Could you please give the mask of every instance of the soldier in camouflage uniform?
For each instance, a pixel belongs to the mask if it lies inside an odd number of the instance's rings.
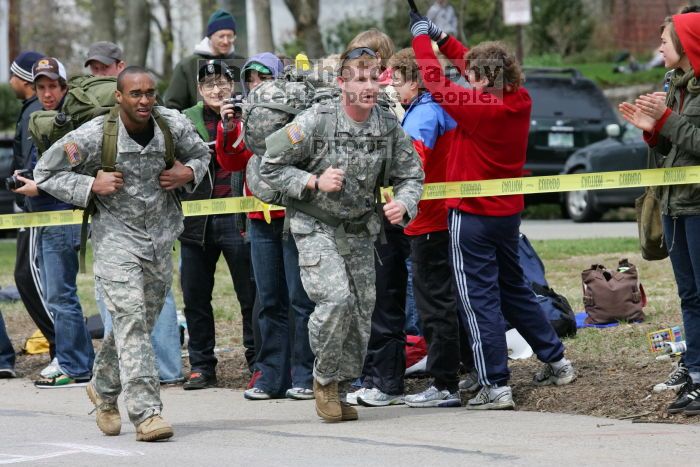
[[[159,391],[159,382],[150,335],[171,283],[173,242],[183,230],[183,216],[175,189],[183,187],[190,192],[206,173],[210,156],[207,148],[188,119],[176,112],[161,107],[157,110],[165,118],[172,137],[176,159],[173,168],[165,170],[165,137],[152,116],[155,99],[155,83],[147,71],[139,67],[128,67],[118,77],[116,98],[120,105],[115,172],[102,171],[101,147],[103,139],[104,117],[95,118],[56,142],[41,158],[34,173],[39,188],[68,203],[85,207],[92,198],[97,206],[91,223],[94,249],[94,270],[96,285],[104,297],[113,322],[113,329],[105,338],[95,362],[93,379],[86,389],[96,407],[98,427],[107,435],[118,435],[122,427],[116,399],[123,389],[129,418],[137,428],[137,440],[152,441],[173,436],[172,427],[159,416],[162,409]]]
[[[357,420],[355,409],[339,401],[337,382],[357,378],[361,373],[370,331],[370,321],[375,299],[375,274],[373,241],[380,232],[381,221],[375,211],[377,183],[386,175],[393,186],[396,199],[386,196],[387,202],[383,207],[384,214],[392,224],[406,224],[415,214],[421,194],[424,175],[419,158],[411,142],[390,111],[377,105],[379,67],[376,53],[366,48],[347,50],[341,57],[341,70],[337,79],[342,95],[328,103],[319,104],[299,114],[294,121],[266,139],[267,151],[260,166],[260,174],[266,181],[289,197],[290,228],[298,248],[302,282],[310,298],[317,305],[309,321],[310,344],[315,356],[314,369],[314,387],[317,414],[326,421]],[[329,138],[328,124],[334,135]]]

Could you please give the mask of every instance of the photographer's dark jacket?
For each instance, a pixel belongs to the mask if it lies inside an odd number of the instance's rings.
[[[21,111],[16,124],[15,138],[13,144],[12,174],[15,170],[32,169],[32,163],[31,152],[33,145],[28,128],[30,115],[35,111],[41,110],[41,105],[36,96],[32,97],[23,101]],[[17,194],[15,196],[17,205],[24,208],[24,196]]]
[[[700,50],[690,30],[700,30],[700,21],[696,20],[699,14],[674,15],[674,24],[684,49],[693,68],[685,72],[677,68],[673,74],[666,102],[668,108],[662,118],[658,120],[652,133],[645,132],[645,137],[658,168],[682,167],[700,165]],[[660,200],[663,214],[671,216],[700,215],[700,184],[695,183],[655,187]]]
[[[185,201],[210,199],[215,197],[215,185],[217,178],[217,173],[227,173],[230,186],[230,196],[238,197],[243,195],[243,173],[232,173],[224,169],[217,163],[216,158],[212,157],[205,175],[201,182],[192,193],[182,194],[181,199]],[[219,126],[217,122],[212,133],[205,122],[205,111],[210,119],[219,115],[212,110],[204,107],[203,103],[199,102],[194,106],[187,109],[183,112],[193,123],[201,138],[206,142],[214,142],[216,135],[215,128]],[[189,216],[184,219],[184,230],[179,238],[180,242],[200,245],[204,245],[206,228],[209,216]],[[245,228],[245,216],[241,214],[234,214],[237,225],[242,232]],[[223,177],[219,176],[219,181]]]

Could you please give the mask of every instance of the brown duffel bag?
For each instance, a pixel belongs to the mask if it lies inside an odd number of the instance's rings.
[[[604,324],[619,321],[644,321],[643,308],[646,304],[646,296],[643,288],[639,281],[637,268],[626,259],[621,259],[619,263],[617,270],[610,271],[602,265],[595,264],[582,272],[583,300],[587,317],[585,321],[588,324]]]

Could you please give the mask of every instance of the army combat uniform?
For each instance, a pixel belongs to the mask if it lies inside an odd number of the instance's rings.
[[[183,230],[183,214],[175,192],[163,190],[159,184],[159,175],[165,168],[165,140],[162,132],[154,122],[154,136],[145,148],[130,138],[121,120],[118,124],[117,153],[115,169],[123,174],[124,186],[112,195],[96,196],[91,191],[95,173],[101,168],[101,152],[104,119],[99,116],[57,141],[39,160],[34,173],[39,188],[68,203],[85,208],[93,196],[97,207],[92,220],[92,236],[94,251],[94,271],[96,286],[104,298],[113,321],[113,329],[104,339],[102,348],[95,361],[93,383],[98,394],[106,403],[116,405],[118,396],[123,389],[130,419],[135,425],[160,412],[162,408],[159,391],[159,381],[150,335],[172,280],[172,251],[174,241]],[[194,171],[194,181],[184,187],[190,192],[206,173],[210,157],[208,150],[189,120],[175,111],[158,107],[172,134],[176,158]]]
[[[414,217],[421,194],[424,175],[420,161],[409,138],[389,111],[375,105],[368,120],[362,123],[352,121],[341,108],[338,98],[329,103],[317,105],[299,114],[294,121],[267,138],[267,151],[260,167],[260,174],[270,185],[286,194],[293,201],[288,210],[289,224],[298,248],[302,282],[310,298],[317,305],[309,320],[310,345],[315,356],[314,375],[321,385],[357,378],[361,373],[370,333],[370,322],[375,300],[374,242],[380,231],[381,221],[376,211],[376,184],[381,181],[386,164],[386,174],[394,188],[395,200],[406,206],[405,222]],[[345,170],[344,184],[341,191],[332,193],[316,192],[305,187],[312,174],[321,175],[329,166]],[[308,214],[308,210],[294,204],[294,200],[301,200],[326,214],[321,216]],[[318,218],[327,216],[342,223],[334,226]]]

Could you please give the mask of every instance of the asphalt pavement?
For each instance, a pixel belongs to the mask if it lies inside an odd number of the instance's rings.
[[[576,223],[567,219],[560,219],[558,220],[523,220],[521,226],[521,230],[530,240],[565,239],[601,238],[638,237],[637,222],[606,222]]]
[[[645,424],[582,416],[514,411],[507,412],[469,411],[463,408],[439,409],[412,409],[402,406],[383,408],[359,408],[360,421],[329,424],[321,422],[315,414],[313,401],[272,400],[268,401],[246,401],[239,390],[217,389],[184,392],[181,387],[167,387],[162,390],[165,418],[173,424],[176,435],[170,440],[157,443],[136,442],[134,427],[123,417],[122,435],[115,437],[102,436],[95,423],[95,416],[87,414],[92,408],[83,388],[38,390],[26,379],[0,380],[0,464],[95,466],[100,465],[157,466],[277,466],[407,466],[449,466],[482,464],[503,465],[696,465],[700,425]]]

